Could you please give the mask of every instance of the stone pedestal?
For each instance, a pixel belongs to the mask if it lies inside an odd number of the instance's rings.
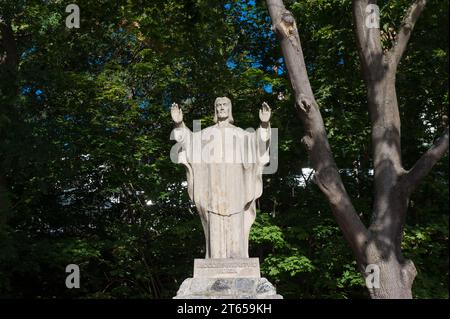
[[[179,289],[174,299],[282,299],[282,296],[277,294],[274,286],[265,278],[260,278],[259,258],[248,258],[244,259],[194,259],[194,277],[184,280]]]
[[[259,258],[232,259],[228,258],[224,259],[194,259],[194,278],[260,278]]]

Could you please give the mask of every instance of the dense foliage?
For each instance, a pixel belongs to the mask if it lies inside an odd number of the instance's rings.
[[[200,118],[205,126],[211,124],[214,97],[226,95],[233,100],[233,116],[238,126],[246,128],[258,126],[258,109],[264,100],[273,107],[272,127],[278,128],[279,152],[277,174],[264,176],[264,192],[258,203],[258,215],[251,234],[250,255],[260,257],[262,272],[285,298],[367,298],[363,278],[356,270],[354,259],[332,216],[330,209],[310,175],[308,159],[300,141],[303,130],[293,111],[293,100],[276,39],[270,28],[270,20],[263,2],[239,0],[180,0],[76,1],[81,10],[81,29],[69,29],[65,27],[66,1],[0,0],[0,16],[11,23],[19,53],[18,71],[14,76],[2,66],[0,99],[0,173],[4,188],[0,188],[0,297],[61,298],[172,298],[183,280],[192,275],[193,259],[204,255],[204,241],[199,218],[186,193],[184,169],[169,160],[171,123],[169,107],[174,100],[183,106],[186,124]],[[306,0],[285,2],[296,15],[313,88],[320,103],[334,153],[348,191],[363,219],[368,222],[372,198],[371,154],[368,110],[352,26],[350,0]],[[440,133],[448,107],[448,5],[443,1],[431,1],[417,25],[397,77],[405,163],[409,168]],[[413,196],[405,230],[404,251],[415,263],[418,273],[413,289],[416,298],[448,298],[448,154]],[[409,1],[384,1],[381,9],[383,29],[387,35],[397,26]],[[73,263],[81,267],[81,288],[69,290],[65,285],[65,266]]]

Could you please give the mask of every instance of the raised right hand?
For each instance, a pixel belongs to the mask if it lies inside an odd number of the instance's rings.
[[[178,105],[177,103],[173,103],[171,107],[171,114],[172,120],[177,124],[181,124],[179,123],[183,122],[183,114],[181,109]]]

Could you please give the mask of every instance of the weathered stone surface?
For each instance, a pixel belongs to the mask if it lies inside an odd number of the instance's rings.
[[[201,281],[197,280],[195,281],[191,281],[191,282],[189,290],[193,293],[202,293],[203,291],[207,291],[211,287],[211,283],[207,281]]]
[[[216,258],[214,259],[194,259],[194,278],[239,278],[243,277],[254,278],[260,278],[259,258],[244,258],[228,259]]]
[[[190,290],[191,281],[188,277],[188,279],[185,279],[181,285],[177,293],[177,295],[183,295],[188,294],[188,293]]]
[[[255,258],[248,258],[248,240],[251,227],[256,217],[256,201],[262,194],[262,172],[270,160],[271,129],[270,124],[271,110],[268,104],[264,102],[259,113],[261,124],[257,130],[246,131],[233,125],[232,108],[231,100],[225,97],[216,98],[214,107],[216,124],[200,131],[188,129],[184,123],[182,111],[175,102],[171,108],[171,115],[176,127],[170,136],[176,140],[179,147],[172,148],[171,157],[186,167],[188,192],[200,215],[206,241],[206,259],[194,259],[194,276],[183,281],[175,299],[212,299],[231,298],[235,299],[264,298],[282,298],[268,281],[260,276],[259,260]]]
[[[224,97],[217,97],[214,107],[216,124],[198,131],[193,132],[183,123],[183,114],[180,108],[175,102],[171,107],[171,116],[176,126],[171,135],[177,142],[177,147],[172,148],[171,159],[185,166],[187,174],[188,192],[190,199],[194,202],[201,219],[206,241],[206,258],[248,258],[248,240],[251,227],[256,217],[256,201],[262,194],[262,173],[265,167],[270,161],[271,128],[269,122],[271,114],[271,108],[264,102],[259,112],[261,124],[257,130],[245,130],[233,125],[232,108],[231,99]],[[221,273],[230,277],[234,275],[243,275],[238,272],[239,268],[230,268],[227,273],[224,268]]]
[[[173,299],[282,299],[283,297],[276,293],[275,287],[265,278],[187,278],[182,284],[175,298]]]
[[[233,283],[232,280],[228,279],[217,279],[212,285],[210,289],[211,291],[223,293],[228,293],[232,288]]]
[[[237,278],[235,281],[235,286],[238,292],[239,291],[241,293],[253,293],[251,292],[255,291],[255,280],[248,278]]]
[[[259,282],[256,288],[256,293],[257,291],[258,296],[265,296],[273,294],[273,293],[275,290],[274,286],[265,278],[262,278]]]

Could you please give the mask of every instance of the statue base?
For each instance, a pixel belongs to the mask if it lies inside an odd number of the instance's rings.
[[[259,258],[243,258],[241,259],[194,259],[194,277],[184,280],[179,289],[174,299],[282,299],[283,297],[277,294],[274,286],[265,278],[260,277]]]

